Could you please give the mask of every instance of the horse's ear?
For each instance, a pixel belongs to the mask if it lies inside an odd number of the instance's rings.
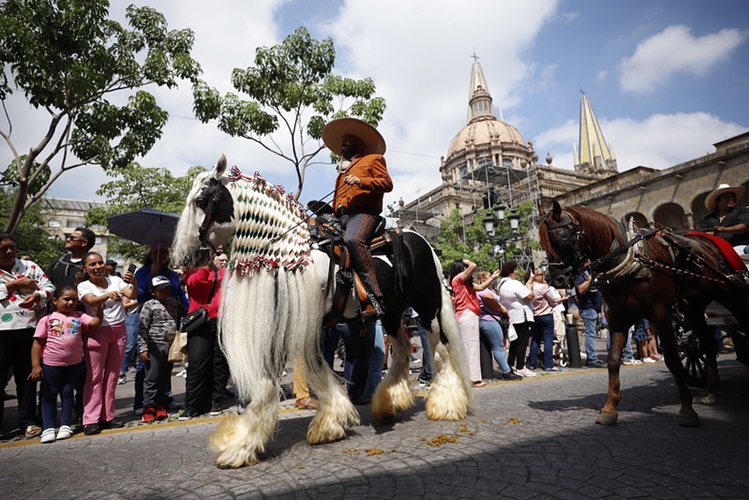
[[[547,214],[546,209],[543,202],[541,201],[538,202],[538,208],[539,214],[542,218],[543,217]]]
[[[224,154],[222,153],[219,158],[214,169],[215,170],[215,174],[214,174],[216,178],[220,178],[222,176],[226,169],[227,165],[227,160]]]
[[[561,220],[562,208],[558,201],[554,200],[552,202],[552,217],[556,220]]]

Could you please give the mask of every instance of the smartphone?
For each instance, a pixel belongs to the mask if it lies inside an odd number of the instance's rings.
[[[127,271],[133,273],[134,273],[136,269],[136,265],[134,264],[130,264],[128,267]]]

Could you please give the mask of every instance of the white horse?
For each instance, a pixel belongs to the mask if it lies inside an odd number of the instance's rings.
[[[240,398],[249,403],[243,415],[225,418],[211,438],[211,444],[218,454],[217,465],[222,468],[233,468],[258,463],[277,426],[281,375],[291,352],[300,355],[308,367],[307,382],[319,401],[318,409],[308,428],[307,439],[311,445],[345,439],[348,427],[359,424],[359,416],[334,373],[323,360],[321,350],[323,319],[332,306],[332,294],[328,287],[329,257],[311,244],[304,208],[281,188],[266,181],[256,173],[253,177],[244,176],[236,169],[226,176],[226,158],[222,155],[215,169],[197,177],[189,194],[172,244],[172,263],[179,266],[204,264],[212,249],[231,239],[230,266],[222,286],[219,319],[220,341]],[[399,243],[404,271],[399,272],[383,260],[376,259],[377,273],[386,296],[383,328],[393,339],[393,364],[372,397],[372,415],[376,418],[387,418],[414,405],[415,397],[409,382],[409,347],[404,340],[400,317],[407,306],[413,306],[430,332],[435,378],[425,400],[427,418],[438,420],[458,420],[466,417],[472,402],[472,391],[452,302],[441,281],[442,272],[438,259],[427,242],[416,233],[407,232]]]

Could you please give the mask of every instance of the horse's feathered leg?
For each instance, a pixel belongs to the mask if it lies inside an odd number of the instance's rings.
[[[439,319],[435,317],[429,326],[431,331],[440,331],[441,325],[441,334],[446,339],[447,343],[440,342],[435,348],[434,361],[435,377],[425,399],[427,417],[432,420],[460,420],[466,418],[473,401],[473,391],[468,373],[468,368],[453,306],[447,291],[442,289],[442,304],[439,314]]]
[[[218,454],[216,463],[219,468],[236,468],[254,464],[260,462],[260,454],[264,453],[269,442],[278,424],[278,414],[277,410],[279,398],[277,380],[266,379],[256,382],[252,400],[247,406],[244,413],[240,416],[230,416],[223,420],[209,439],[211,445]]]
[[[613,321],[609,316],[609,329],[611,337],[611,345],[607,361],[608,367],[608,385],[607,400],[596,419],[596,424],[609,425],[613,425],[617,423],[618,417],[617,406],[621,399],[620,384],[620,367],[622,354],[626,343],[628,326],[625,322],[617,321]]]
[[[298,327],[291,332],[291,342],[292,350],[301,355],[307,367],[307,383],[318,399],[318,409],[308,428],[307,441],[311,444],[319,444],[339,440],[346,437],[346,431],[350,426],[359,424],[359,415],[329,366],[324,362],[321,351],[322,339],[322,321],[325,299],[320,279],[325,273],[316,273],[312,270],[308,270],[303,273],[298,273],[297,279],[291,283],[297,288],[289,291],[300,300],[291,313],[297,323]],[[320,261],[316,265],[327,267],[327,263]]]
[[[412,407],[415,402],[415,396],[409,382],[410,345],[406,338],[400,318],[399,313],[394,320],[386,321],[386,332],[397,332],[391,338],[391,345],[393,349],[393,356],[387,373],[376,389],[372,399],[371,412],[373,417],[379,419],[390,418],[398,412]]]
[[[278,421],[277,411],[280,391],[280,379],[288,354],[287,332],[293,327],[294,318],[284,311],[288,308],[286,276],[283,272],[278,276],[264,272],[253,275],[240,276],[235,273],[225,279],[222,285],[222,293],[219,325],[221,344],[240,398],[249,402],[245,412],[241,417],[227,418],[217,429],[210,441],[217,454],[217,465],[222,468],[234,468],[257,463],[276,429]],[[253,314],[253,321],[247,322],[247,309]]]

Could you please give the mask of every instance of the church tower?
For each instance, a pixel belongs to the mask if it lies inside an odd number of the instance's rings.
[[[618,173],[617,161],[610,144],[607,144],[591,104],[584,92],[582,92],[580,107],[579,136],[579,145],[574,151],[574,168],[576,172],[592,174],[604,177]]]

